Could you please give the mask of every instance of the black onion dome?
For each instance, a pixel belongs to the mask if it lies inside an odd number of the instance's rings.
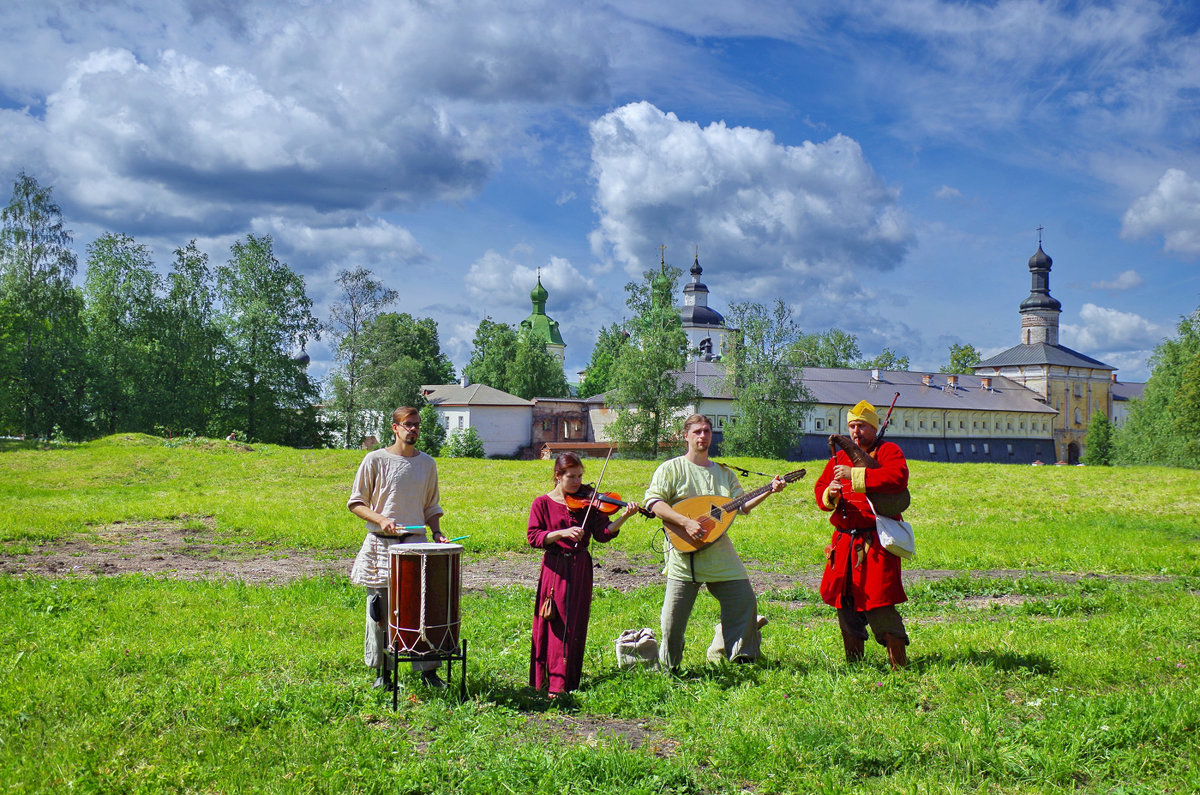
[[[680,313],[683,324],[719,326],[723,326],[725,322],[724,317],[718,312],[707,306],[692,305],[683,307]]]

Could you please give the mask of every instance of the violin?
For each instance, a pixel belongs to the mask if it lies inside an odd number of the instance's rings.
[[[584,510],[590,506],[607,516],[614,513],[620,508],[626,507],[629,503],[621,500],[620,496],[617,492],[598,493],[591,485],[583,484],[575,494],[564,493],[564,499],[567,506],[571,511]],[[653,518],[654,514],[644,507],[639,506],[637,511],[648,518]]]

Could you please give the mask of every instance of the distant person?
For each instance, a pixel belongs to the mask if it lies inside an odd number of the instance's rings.
[[[846,452],[839,449],[826,465],[814,488],[817,506],[831,513],[830,520],[835,529],[830,543],[826,548],[826,565],[820,587],[821,598],[836,609],[847,661],[854,662],[863,659],[869,626],[878,643],[886,648],[890,664],[895,668],[907,667],[906,647],[909,641],[902,619],[895,606],[907,599],[901,580],[901,559],[879,545],[876,529],[876,518],[868,501],[871,493],[895,493],[907,489],[909,476],[906,460],[899,446],[887,440],[877,444],[879,418],[873,405],[863,400],[847,413],[850,440],[879,463],[879,468],[855,467]]]
[[[673,671],[681,665],[687,624],[701,585],[720,603],[721,642],[715,639],[707,655],[711,662],[723,659],[749,663],[760,655],[761,636],[758,623],[757,602],[748,574],[728,534],[722,534],[716,542],[696,552],[682,552],[664,540],[666,588],[661,615],[660,665]],[[657,516],[680,527],[685,535],[694,541],[702,540],[706,534],[699,521],[678,512],[671,506],[687,498],[707,495],[736,498],[744,492],[735,474],[725,466],[709,459],[709,450],[712,440],[712,422],[703,414],[693,414],[684,421],[685,454],[666,461],[656,469],[644,498],[645,506]],[[769,490],[746,503],[740,512],[748,513],[769,495],[784,490],[784,478],[775,477]]]
[[[237,441],[236,432],[230,432],[228,436],[226,437],[226,441]]]
[[[423,528],[428,526],[435,542],[447,542],[440,528],[441,509],[436,465],[432,457],[416,449],[420,423],[418,409],[403,405],[393,413],[392,429],[395,439],[392,445],[368,452],[357,470],[347,508],[366,523],[367,534],[352,567],[350,581],[368,588],[364,657],[365,665],[376,669],[375,687],[393,689],[386,662],[387,639],[389,547],[402,543],[426,543],[428,539]],[[447,687],[436,671],[441,663],[435,661],[412,662],[413,671],[420,671],[422,680],[431,687]]]
[[[567,506],[568,498],[581,490],[584,467],[577,455],[566,451],[557,457],[554,467],[554,488],[534,500],[531,506],[527,532],[528,543],[533,547],[545,550],[539,575],[533,622],[529,684],[539,690],[548,690],[551,699],[576,689],[581,678],[593,590],[593,564],[588,548],[590,540],[605,543],[616,537],[623,522],[639,509],[636,503],[630,503],[612,521],[596,507],[573,509]]]

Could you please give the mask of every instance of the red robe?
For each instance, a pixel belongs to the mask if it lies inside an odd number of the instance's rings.
[[[901,582],[901,559],[880,546],[875,529],[875,516],[866,500],[870,492],[894,493],[904,490],[908,483],[908,470],[905,458],[898,445],[884,441],[872,452],[881,468],[865,470],[866,494],[853,491],[850,479],[841,480],[841,498],[835,508],[825,504],[823,495],[833,479],[833,469],[836,464],[853,466],[853,461],[841,450],[829,461],[814,487],[817,504],[822,510],[832,511],[830,519],[835,528],[831,543],[832,551],[823,574],[820,590],[823,601],[836,608],[842,607],[843,595],[849,587],[856,611],[870,610],[904,602],[907,598]],[[865,548],[862,564],[858,562],[860,549]],[[861,530],[853,535],[839,530]]]
[[[531,505],[527,536],[530,546],[546,549],[542,562],[534,608],[529,684],[556,694],[577,689],[581,677],[592,596],[592,560],[587,550],[591,537],[600,542],[609,542],[619,533],[609,529],[609,518],[594,508],[589,515],[583,538],[575,545],[565,541],[556,541],[547,549],[545,539],[550,531],[581,525],[585,511],[573,512],[547,495],[541,495]],[[553,615],[549,620],[541,618],[539,609],[547,597],[554,603]]]

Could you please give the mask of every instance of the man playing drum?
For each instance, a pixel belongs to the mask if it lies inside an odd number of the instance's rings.
[[[415,448],[419,433],[419,411],[415,408],[403,405],[393,413],[392,428],[395,440],[391,446],[368,453],[358,469],[347,506],[351,512],[366,522],[367,535],[352,566],[351,582],[368,588],[364,657],[365,665],[377,669],[376,687],[393,688],[386,662],[388,598],[389,547],[395,544],[428,542],[424,527],[431,529],[434,542],[447,541],[440,529],[441,509],[436,465],[432,457]],[[429,686],[440,688],[447,686],[437,673],[438,661],[412,662],[413,671],[420,671],[422,680]]]

